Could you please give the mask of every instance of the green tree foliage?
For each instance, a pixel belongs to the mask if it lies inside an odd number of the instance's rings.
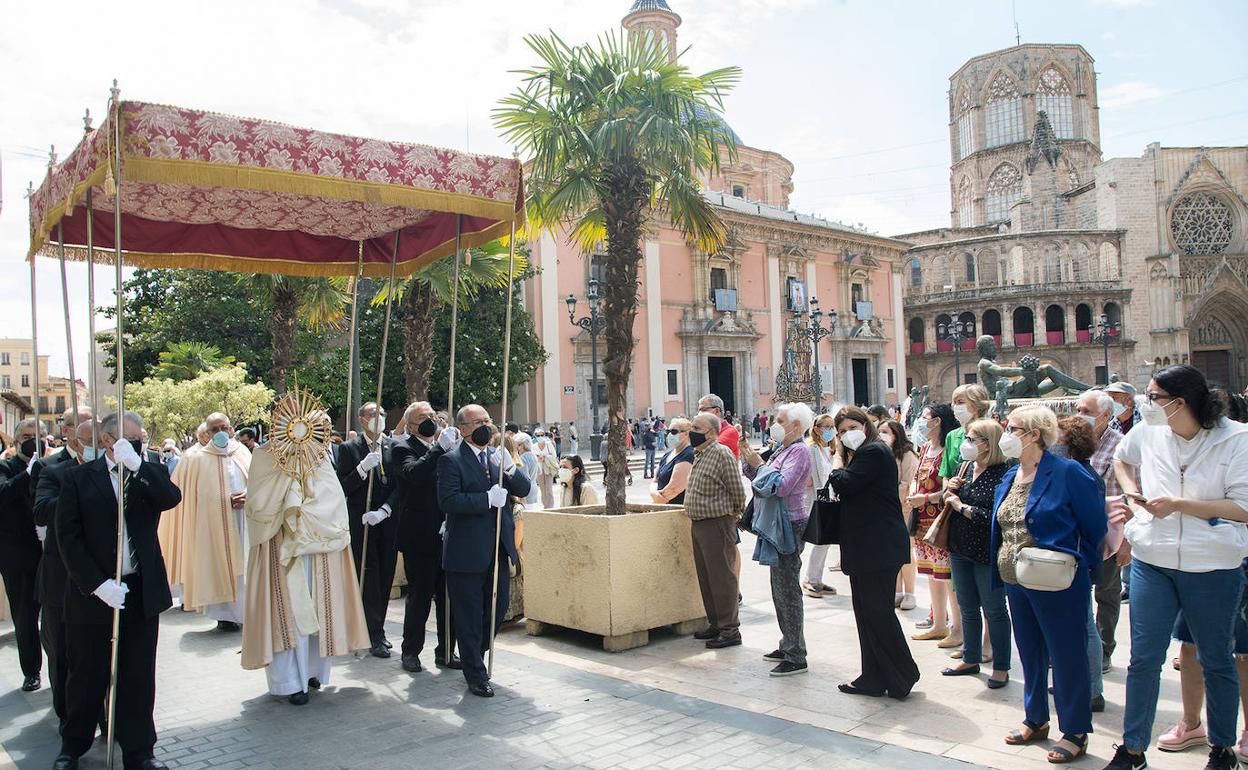
[[[596,45],[570,46],[553,33],[549,36],[530,36],[525,39],[541,63],[522,71],[522,87],[502,100],[494,114],[496,126],[529,157],[529,216],[540,229],[572,226],[572,234],[586,252],[605,239],[604,278],[606,356],[604,362],[609,414],[606,510],[610,514],[625,513],[627,387],[631,378],[637,281],[643,230],[648,217],[661,214],[685,234],[692,246],[711,253],[721,247],[726,231],[717,212],[703,195],[698,177],[719,170],[721,145],[732,158],[735,154],[734,138],[719,115],[722,96],[738,82],[741,71],[733,66],[693,76],[658,34],[604,35]]]
[[[159,353],[159,363],[156,368],[156,377],[178,381],[192,380],[202,372],[223,366],[236,364],[235,357],[223,355],[218,347],[197,342],[171,342],[166,345],[166,350]]]
[[[275,393],[262,382],[249,383],[245,365],[217,367],[200,373],[192,379],[179,381],[158,377],[150,377],[126,387],[126,408],[137,412],[143,417],[153,443],[164,438],[180,439],[190,435],[209,413],[217,411],[227,414],[235,425],[254,423],[266,417]],[[115,406],[115,398],[108,398],[110,405]]]

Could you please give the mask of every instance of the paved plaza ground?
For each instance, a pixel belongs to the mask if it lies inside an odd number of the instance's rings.
[[[537,638],[526,636],[522,624],[512,624],[501,633],[494,679],[499,696],[487,701],[467,695],[459,672],[404,673],[397,658],[338,659],[329,685],[302,708],[267,696],[264,674],[239,667],[239,635],[221,633],[204,617],[176,611],[164,615],[158,662],[157,755],[174,768],[522,768],[793,768],[797,767],[949,769],[979,767],[1022,770],[1045,768],[1045,745],[1012,749],[1000,739],[1022,719],[1021,672],[1005,690],[988,691],[980,678],[942,678],[938,672],[951,662],[932,642],[911,642],[924,677],[906,702],[845,696],[834,687],[858,673],[857,641],[846,580],[839,572],[828,575],[843,595],[805,602],[810,674],[773,680],[761,656],[777,645],[766,570],[748,560],[753,540],[746,538],[744,575],[743,647],[711,652],[690,638],[655,632],[648,647],[615,654],[602,651],[596,638],[567,631]],[[50,768],[58,746],[48,689],[22,694],[11,623],[0,624],[0,768]],[[1110,757],[1121,728],[1127,640],[1125,607],[1118,657],[1104,687],[1109,709],[1096,717],[1090,756],[1072,766],[1099,769]],[[1156,729],[1164,730],[1179,717],[1178,673],[1166,668]],[[1204,750],[1175,755],[1150,752],[1150,767],[1181,770],[1204,767]],[[391,602],[388,631],[396,646],[401,635],[402,601]],[[103,767],[103,749],[98,746],[84,758],[83,767]],[[927,613],[923,608],[903,614],[906,631]],[[646,490],[639,473],[629,498],[643,500]],[[431,663],[432,634],[423,662]]]

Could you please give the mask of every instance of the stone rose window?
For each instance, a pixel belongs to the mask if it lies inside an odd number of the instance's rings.
[[[1194,192],[1184,196],[1175,203],[1171,213],[1171,231],[1174,244],[1183,255],[1215,255],[1223,253],[1231,243],[1233,235],[1233,213],[1228,205],[1219,197],[1209,192]]]

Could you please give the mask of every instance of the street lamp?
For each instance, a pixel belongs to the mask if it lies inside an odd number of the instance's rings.
[[[802,327],[799,322],[798,330],[802,337],[811,341],[813,346],[813,387],[815,403],[815,411],[818,412],[822,405],[822,392],[821,371],[819,363],[819,344],[822,339],[833,335],[837,325],[837,311],[833,309],[827,313],[829,324],[826,328],[821,325],[823,313],[819,308],[816,296],[810,296],[809,301],[809,314],[810,321],[808,326]],[[799,320],[803,309],[795,306],[793,313],[795,320]]]
[[[955,357],[955,387],[962,386],[962,379],[960,365],[960,353],[963,342],[973,338],[975,332],[973,322],[957,320],[950,323],[937,324],[937,330],[938,338],[948,339],[953,342]]]
[[[570,293],[565,300],[568,306],[569,319],[572,324],[583,329],[589,334],[591,342],[591,366],[592,372],[591,389],[591,460],[600,460],[601,437],[598,404],[598,363],[597,338],[605,326],[605,317],[599,314],[599,304],[598,281],[592,278],[588,283],[586,296],[590,314],[576,319],[576,311],[577,299]]]
[[[1115,322],[1110,322],[1106,314],[1101,314],[1096,328],[1097,332],[1092,341],[1102,344],[1104,355],[1104,362],[1106,385],[1110,380],[1109,348],[1110,341],[1118,338],[1122,324]]]

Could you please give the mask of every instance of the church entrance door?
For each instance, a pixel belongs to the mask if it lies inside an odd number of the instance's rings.
[[[1239,383],[1235,381],[1232,363],[1232,352],[1228,349],[1220,350],[1198,350],[1192,352],[1192,365],[1202,372],[1211,387],[1222,387],[1232,391],[1239,391]]]
[[[709,392],[719,396],[723,400],[725,413],[737,414],[735,399],[735,387],[733,367],[734,359],[730,357],[711,356],[707,358]]]

